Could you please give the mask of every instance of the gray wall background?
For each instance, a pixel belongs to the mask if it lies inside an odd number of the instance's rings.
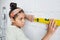
[[[1,33],[6,31],[2,31],[2,30],[5,30],[1,28],[5,28],[6,29],[6,27],[9,27],[9,26],[11,22],[10,21],[8,13],[9,14],[9,11],[10,9],[9,9],[10,8],[9,5],[11,2],[16,2],[18,4],[18,7],[20,7],[23,8],[26,14],[31,14],[34,15],[35,17],[43,17],[43,18],[55,18],[55,19],[60,19],[60,0],[0,0],[0,21],[1,23],[0,23],[0,26],[2,26],[2,27],[0,27],[0,33],[1,35],[5,33]],[[34,22],[29,22],[29,21],[26,21],[26,25],[24,26],[23,30],[26,35],[30,40],[41,40],[43,36],[45,35],[46,32],[46,25],[45,24],[41,24],[41,23],[34,23]],[[56,31],[53,36],[50,38],[50,40],[59,40],[60,39],[60,27],[58,27],[58,29]],[[4,20],[3,20],[3,16],[2,15],[6,14],[6,19],[7,21],[3,22]],[[5,11],[3,10],[3,7],[6,7]],[[4,40],[4,37],[1,36],[3,39],[2,40]],[[6,26],[2,25],[5,24]],[[1,37],[0,40],[1,40]],[[2,24],[2,23],[4,23]],[[7,25],[6,24],[7,23]],[[1,31],[2,31],[2,32]]]

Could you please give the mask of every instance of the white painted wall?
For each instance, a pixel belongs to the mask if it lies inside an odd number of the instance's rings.
[[[37,17],[49,18],[53,18],[60,19],[60,0],[2,0],[0,1],[1,5],[0,3],[1,7],[0,5],[1,9],[0,7],[1,10],[0,10],[2,14],[2,7],[5,6],[6,8],[7,13],[6,11],[6,13],[8,22],[7,20],[8,24],[9,27],[10,23],[9,25],[10,21],[10,20],[8,16],[9,12],[9,6],[10,2],[15,2],[19,5],[17,6],[23,8],[26,13],[27,14],[31,14]],[[41,40],[41,38],[45,35],[46,31],[46,25],[40,23],[36,23],[32,22],[32,23],[28,21],[26,21],[26,24],[24,28],[24,32],[30,39],[31,40]],[[59,26],[57,30],[51,38],[50,40],[59,40],[60,38],[60,28]]]

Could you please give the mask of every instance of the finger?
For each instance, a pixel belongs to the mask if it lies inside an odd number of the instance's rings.
[[[56,30],[57,26],[56,28],[56,23],[54,23],[54,27]]]
[[[32,14],[32,21],[34,21],[34,16]]]
[[[49,27],[51,25],[51,21],[52,21],[50,18]]]
[[[56,30],[58,28],[56,24],[57,23],[54,23],[54,27],[53,30]]]
[[[49,26],[52,27],[53,25],[53,19],[50,19],[50,23]]]
[[[53,28],[55,23],[53,19],[52,21],[52,26]]]

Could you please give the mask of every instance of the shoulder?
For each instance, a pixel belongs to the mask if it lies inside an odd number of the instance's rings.
[[[14,27],[16,26],[10,26],[6,28],[6,33],[9,34],[11,33],[12,35],[13,33],[16,34],[17,28]]]
[[[7,27],[6,32],[9,33],[17,33],[15,34],[19,33],[17,34],[21,33],[19,34],[23,33],[22,29],[19,28],[15,26],[10,25],[12,26]]]

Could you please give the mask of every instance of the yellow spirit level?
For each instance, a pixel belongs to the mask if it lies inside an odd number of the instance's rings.
[[[51,20],[44,18],[34,18],[34,22],[44,23],[45,24],[49,24],[49,21]],[[57,26],[60,26],[60,20],[54,19],[56,20],[54,20]]]

